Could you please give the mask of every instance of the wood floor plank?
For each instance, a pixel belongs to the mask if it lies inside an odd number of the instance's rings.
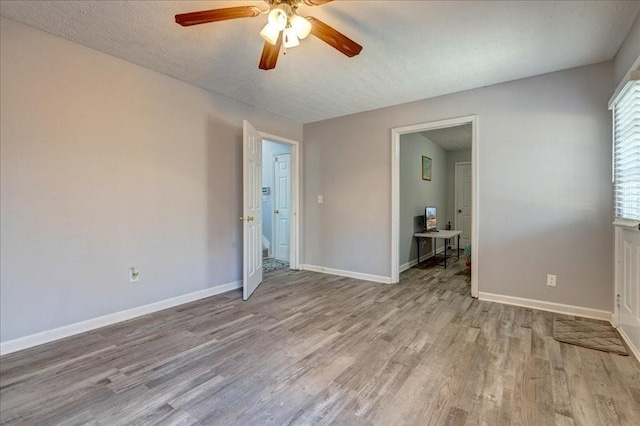
[[[64,424],[262,425],[267,424],[432,425],[545,425],[640,424],[640,366],[634,358],[602,353],[557,342],[550,335],[555,314],[471,299],[469,271],[462,261],[453,261],[446,270],[433,262],[425,262],[402,273],[399,285],[380,284],[316,273],[281,270],[266,274],[264,282],[247,302],[242,300],[239,290],[214,296],[0,358],[0,424]]]
[[[600,419],[603,425],[612,426],[621,424],[620,419],[616,411],[612,398],[597,394],[595,396],[596,408],[600,417]]]

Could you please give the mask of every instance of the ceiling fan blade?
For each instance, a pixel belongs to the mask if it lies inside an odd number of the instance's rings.
[[[188,26],[226,20],[249,17],[255,17],[261,14],[260,8],[253,6],[237,6],[239,7],[234,7],[210,10],[195,12],[180,14],[175,15],[175,22],[183,26]]]
[[[334,0],[303,0],[304,3],[309,6],[320,6],[326,3],[333,1]]]
[[[312,24],[311,33],[312,34],[349,57],[352,57],[359,54],[363,47],[357,43],[323,22],[313,17],[307,17],[306,19]]]
[[[269,42],[265,42],[262,54],[259,65],[259,69],[267,70],[274,69],[276,65],[282,43],[283,37],[282,32],[281,32],[275,45],[270,44]]]

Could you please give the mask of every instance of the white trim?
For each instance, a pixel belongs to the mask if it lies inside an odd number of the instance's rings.
[[[619,328],[614,326],[619,333],[625,342],[627,346],[631,351],[638,361],[640,362],[640,350],[634,346],[631,340],[621,327]]]
[[[416,259],[414,259],[404,264],[399,266],[399,272],[401,273],[417,265],[418,264],[418,260]],[[426,259],[428,258],[426,254],[421,260]]]
[[[497,294],[483,292],[479,292],[479,300],[487,301],[516,306],[563,314],[568,315],[608,321],[610,321],[613,312],[557,303]]]
[[[79,322],[0,343],[0,355],[4,355],[61,339],[128,320],[159,311],[237,289],[242,288],[242,280],[239,280],[171,298],[102,316]]]
[[[290,224],[291,228],[290,239],[290,269],[295,270],[300,269],[300,248],[302,245],[301,223],[302,219],[302,208],[301,204],[302,194],[302,181],[301,168],[302,148],[300,142],[290,139],[273,135],[263,132],[259,132],[263,139],[278,143],[286,144],[291,146],[291,198],[290,198],[292,209],[290,213]]]
[[[390,277],[369,274],[357,272],[342,270],[335,269],[312,265],[304,264],[300,265],[301,270],[316,272],[333,275],[346,277],[375,282],[389,284],[387,283],[391,283]]]
[[[414,259],[404,264],[399,267],[400,273],[401,273],[417,265],[418,263],[418,259]],[[433,250],[431,252],[424,255],[420,257],[420,262],[422,262],[431,258],[435,256],[434,255]],[[444,247],[443,247],[436,250],[436,254],[440,254],[444,252]]]
[[[399,230],[400,178],[400,134],[401,129],[391,129],[391,166],[392,172],[391,193],[391,283],[399,283]]]
[[[636,80],[640,80],[640,57],[638,57],[634,63],[631,69],[625,76],[619,84],[610,99],[608,104],[609,110],[612,110],[622,94],[626,91],[627,86],[632,82]]]
[[[477,116],[473,116],[472,123],[472,205],[471,242],[472,246],[471,272],[471,293],[472,297],[479,297],[479,270],[480,248],[479,225],[479,202],[480,198],[479,185],[480,181],[479,176],[479,149],[478,145],[479,125]]]
[[[480,258],[479,229],[479,185],[478,120],[477,115],[467,116],[396,128],[391,129],[391,160],[392,180],[391,185],[392,189],[391,206],[391,283],[399,282],[399,203],[400,181],[400,135],[430,130],[457,126],[472,123],[472,220],[471,239],[473,246],[473,259],[471,269],[471,293],[474,298],[479,296],[479,270],[478,266]]]
[[[619,218],[615,218],[613,223],[611,224],[616,227],[625,228],[631,230],[640,230],[640,221],[631,219]]]

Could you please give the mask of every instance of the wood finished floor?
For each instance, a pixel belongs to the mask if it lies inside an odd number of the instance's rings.
[[[209,424],[232,425],[271,424],[424,425],[428,424],[547,425],[640,424],[640,364],[634,359],[555,342],[550,335],[554,314],[475,300],[469,297],[469,276],[461,261],[446,269],[425,265],[403,273],[400,285],[384,285],[308,272],[278,271],[266,275],[264,283],[248,302],[242,302],[240,292],[234,291],[0,358],[0,421],[4,424]]]

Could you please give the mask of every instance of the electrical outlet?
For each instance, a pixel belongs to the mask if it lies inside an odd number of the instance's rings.
[[[139,270],[137,266],[132,266],[129,270],[129,280],[131,283],[140,281],[139,280]]]
[[[547,286],[556,287],[556,282],[557,278],[556,275],[548,274],[547,277]]]

